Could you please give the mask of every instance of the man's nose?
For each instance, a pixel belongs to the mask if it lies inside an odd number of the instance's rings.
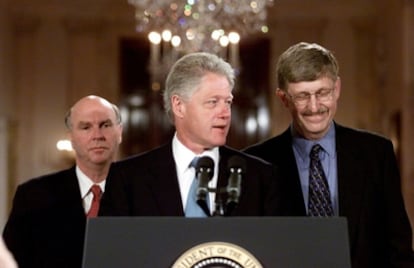
[[[228,117],[231,116],[231,104],[227,103],[228,102],[224,102],[220,104],[220,115],[224,117]]]
[[[94,127],[92,130],[92,134],[91,132],[93,138],[96,139],[101,139],[104,135],[103,136],[103,132],[102,128],[98,127]]]
[[[311,94],[309,97],[309,101],[308,103],[309,107],[313,112],[318,110],[319,105],[319,101],[315,94]]]

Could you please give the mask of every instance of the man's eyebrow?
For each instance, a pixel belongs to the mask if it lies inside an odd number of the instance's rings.
[[[86,125],[93,124],[91,122],[87,121],[80,121],[79,120],[78,125]]]
[[[112,120],[108,118],[108,119],[100,121],[99,124],[100,125],[108,123],[113,124],[113,121]]]

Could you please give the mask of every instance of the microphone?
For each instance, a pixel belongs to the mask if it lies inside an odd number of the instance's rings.
[[[198,185],[196,195],[197,202],[207,215],[210,215],[209,207],[206,201],[209,192],[208,185],[209,181],[212,179],[214,172],[214,163],[213,159],[207,156],[203,156],[197,161],[195,169],[196,171],[196,176],[198,180]]]
[[[226,190],[228,195],[227,200],[227,215],[236,207],[239,202],[241,191],[241,185],[242,177],[246,170],[246,164],[245,159],[237,155],[230,157],[228,164],[228,170],[230,174],[228,180],[228,184]]]

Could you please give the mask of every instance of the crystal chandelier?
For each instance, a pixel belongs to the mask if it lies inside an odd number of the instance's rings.
[[[267,7],[273,4],[273,0],[148,0],[129,0],[127,2],[135,7],[136,31],[142,33],[148,33],[148,37],[151,43],[151,54],[150,71],[153,76],[153,81],[162,79],[160,75],[167,72],[172,63],[182,54],[198,51],[205,51],[214,53],[228,60],[237,68],[238,62],[238,44],[240,39],[250,34],[259,32],[268,33],[268,28],[266,24],[267,14]]]

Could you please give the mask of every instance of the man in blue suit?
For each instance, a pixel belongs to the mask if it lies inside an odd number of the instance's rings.
[[[101,97],[95,96],[88,96],[79,100],[68,112],[65,121],[75,154],[76,165],[68,169],[32,179],[18,186],[14,197],[13,206],[3,234],[6,244],[15,257],[20,268],[61,268],[65,267],[72,268],[81,267],[86,219],[86,214],[90,215],[93,199],[93,194],[90,190],[93,185],[97,186],[103,191],[105,187],[105,181],[110,169],[111,164],[114,160],[121,140],[122,126],[118,108]]]
[[[338,72],[338,65],[333,53],[319,45],[302,42],[292,46],[281,55],[277,64],[277,76],[278,86],[276,93],[284,105],[290,112],[293,119],[291,126],[280,135],[247,148],[246,152],[259,157],[280,167],[284,173],[283,191],[288,201],[284,207],[284,215],[293,216],[304,216],[313,214],[315,206],[325,206],[325,201],[315,205],[313,193],[322,188],[321,183],[318,190],[311,186],[310,156],[311,148],[321,148],[318,154],[328,186],[327,193],[330,215],[347,217],[348,223],[351,259],[353,268],[404,267],[414,267],[411,246],[411,230],[401,192],[400,178],[392,143],[384,137],[364,131],[347,128],[336,123],[333,119],[337,109],[337,104],[341,91],[341,82]]]

